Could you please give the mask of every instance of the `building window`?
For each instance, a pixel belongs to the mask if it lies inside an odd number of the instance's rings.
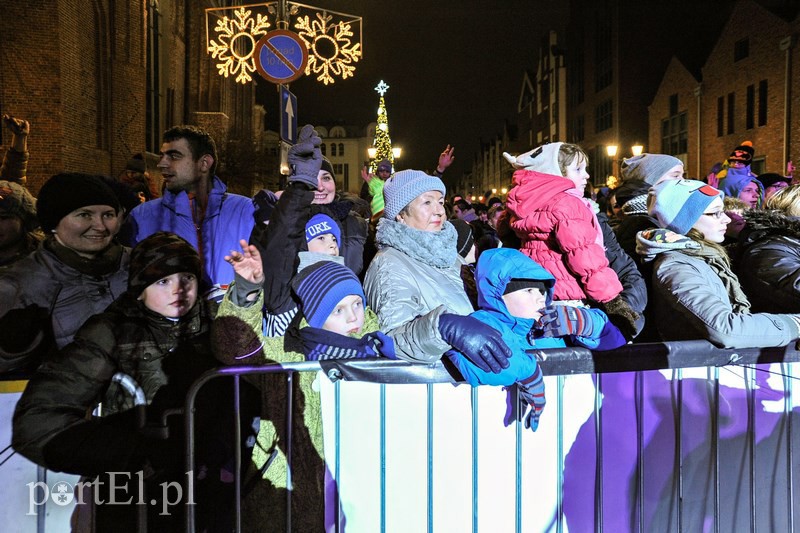
[[[744,38],[734,43],[734,62],[736,62],[746,58],[749,56],[749,38]]]
[[[727,133],[731,134],[735,132],[734,122],[735,116],[735,94],[730,92],[727,96]]]
[[[755,100],[755,89],[754,85],[749,85],[746,89],[746,129],[752,129],[754,126]]]
[[[575,48],[571,55],[572,60],[568,72],[569,79],[568,90],[568,98],[570,105],[575,106],[583,103],[585,90],[585,72],[583,45],[583,36],[580,34],[575,37]]]
[[[677,115],[678,113],[678,95],[674,94],[669,97],[669,114],[670,116]]]
[[[607,100],[595,108],[595,134],[606,130],[613,126],[613,105],[611,100]]]
[[[337,147],[336,143],[331,143],[331,156],[337,156]]]
[[[324,156],[328,155],[326,153],[326,145],[325,143],[321,143],[320,147],[322,155]]]
[[[612,48],[612,28],[611,9],[599,10],[599,15],[596,20],[595,37],[595,91],[599,91],[611,85],[613,77]]]
[[[767,80],[762,80],[759,82],[758,95],[758,126],[763,126],[767,124],[768,89],[768,84]]]
[[[339,143],[338,146],[339,156],[343,156],[345,155],[344,150],[344,145],[343,143]]]
[[[672,115],[666,119],[662,120],[662,130],[661,153],[671,155],[684,154],[688,152],[688,131],[687,114],[686,111]]]
[[[717,136],[719,137],[724,134],[724,97],[718,97],[717,104]]]
[[[582,114],[577,116],[573,117],[569,132],[569,142],[574,143],[578,143],[583,141],[585,137],[585,116]]]
[[[337,179],[341,184],[341,190],[347,191],[349,188],[349,164],[334,164],[333,166]]]

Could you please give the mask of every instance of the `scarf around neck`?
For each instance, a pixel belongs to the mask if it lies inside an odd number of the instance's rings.
[[[727,260],[718,253],[717,251],[703,243],[697,243],[701,246],[698,248],[690,248],[679,250],[683,254],[700,258],[716,273],[721,280],[728,294],[733,309],[735,313],[749,312],[750,306],[749,300],[742,290],[737,276],[731,270]]]
[[[87,258],[78,254],[73,250],[59,243],[54,236],[49,235],[43,243],[43,247],[55,255],[60,261],[68,266],[77,270],[83,274],[94,276],[103,276],[111,274],[119,270],[124,247],[114,241],[105,249],[91,258]]]
[[[394,248],[414,259],[428,265],[438,268],[447,268],[453,266],[457,257],[457,233],[455,228],[449,221],[445,221],[440,231],[434,232],[415,229],[401,223],[382,217],[378,223],[376,234],[376,242],[379,249],[389,247]]]

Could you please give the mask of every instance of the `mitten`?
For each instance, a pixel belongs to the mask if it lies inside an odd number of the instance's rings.
[[[315,189],[318,187],[318,176],[322,163],[322,157],[320,148],[321,140],[317,133],[311,125],[307,124],[301,130],[296,144],[291,147],[288,152],[288,162],[292,170],[292,174],[289,179],[289,183],[296,182],[301,182],[307,184],[310,188]]]
[[[473,317],[444,313],[439,318],[438,330],[444,341],[448,343],[484,372],[498,373],[509,366],[508,358],[511,356],[511,352],[499,332],[493,328]]]
[[[526,428],[535,431],[538,427],[539,420],[546,403],[543,375],[538,364],[535,371],[532,376],[524,380],[517,382],[519,405],[519,413],[524,413],[530,405],[530,410],[524,417],[524,424]]]
[[[602,328],[602,324],[597,323],[594,316],[587,310],[582,308],[565,305],[552,305],[542,309],[542,316],[538,321],[538,329],[540,329],[542,337],[563,337],[569,335],[573,335],[587,337],[592,337],[599,334]]]
[[[605,312],[609,319],[623,334],[628,339],[633,338],[637,332],[636,323],[640,316],[620,295],[605,303],[600,303],[600,308]]]

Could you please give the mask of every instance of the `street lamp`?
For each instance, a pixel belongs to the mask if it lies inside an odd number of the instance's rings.
[[[616,156],[618,151],[618,145],[606,145],[606,150],[609,157],[612,161],[612,174],[615,178],[619,176],[619,162]]]
[[[631,148],[631,149],[633,156],[638,156],[642,154],[644,148],[642,145],[638,144],[634,144]]]
[[[369,147],[367,150],[369,158],[372,159],[374,159],[377,153],[377,149],[374,147]]]
[[[402,149],[403,148],[397,147],[393,147],[392,150],[392,152],[394,159],[398,159],[401,157]]]

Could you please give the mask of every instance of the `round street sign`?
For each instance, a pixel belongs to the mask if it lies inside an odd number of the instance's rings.
[[[308,50],[301,38],[291,31],[278,29],[269,32],[260,39],[256,45],[254,53],[256,67],[261,76],[272,83],[288,83],[303,75],[308,61]]]

